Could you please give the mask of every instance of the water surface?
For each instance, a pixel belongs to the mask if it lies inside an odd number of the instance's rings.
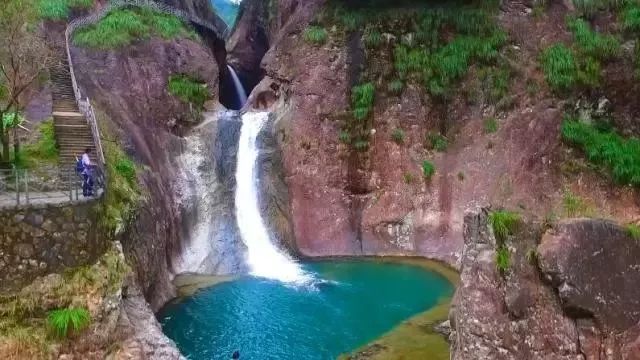
[[[443,276],[420,267],[406,264],[365,261],[332,261],[307,264],[303,268],[321,282],[305,286],[287,285],[277,281],[247,276],[202,290],[192,296],[167,306],[159,315],[165,333],[176,342],[182,353],[190,359],[229,359],[234,350],[240,351],[242,359],[294,359],[299,360],[334,359],[340,354],[351,351],[377,338],[411,316],[434,307],[441,299],[452,296],[453,287]]]

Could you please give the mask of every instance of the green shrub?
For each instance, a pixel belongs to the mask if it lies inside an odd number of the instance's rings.
[[[432,149],[439,152],[443,152],[447,150],[448,144],[447,138],[438,133],[428,132],[427,137],[428,148]]]
[[[503,244],[510,235],[513,235],[521,219],[519,214],[512,212],[504,210],[500,210],[498,211],[494,211],[489,214],[489,222],[498,241],[498,244]]]
[[[397,128],[393,130],[391,136],[394,142],[398,144],[402,144],[404,143],[405,135],[404,131],[402,129],[398,128]]]
[[[77,333],[85,328],[90,324],[91,318],[87,308],[80,308],[68,307],[70,308],[59,309],[48,312],[47,323],[56,335],[62,338],[69,336],[72,333]]]
[[[578,67],[573,52],[568,48],[561,44],[556,44],[544,50],[541,57],[541,61],[546,81],[553,89],[562,91],[570,89],[575,86],[578,80]]]
[[[604,166],[609,169],[615,181],[621,184],[629,184],[637,187],[640,186],[640,139],[633,137],[628,139],[624,139],[613,130],[605,131],[600,130],[593,125],[588,124],[572,119],[567,118],[563,121],[561,129],[562,137],[568,143],[576,146],[583,150],[587,159],[594,164]]]
[[[178,18],[172,15],[161,13],[148,8],[138,8],[134,9],[118,9],[111,12],[97,23],[80,28],[74,33],[73,40],[75,45],[93,48],[106,49],[115,48],[128,45],[137,40],[146,39],[152,36],[157,36],[167,39],[179,37],[197,38],[195,32]]]
[[[628,224],[625,228],[628,235],[634,239],[636,240],[640,240],[640,226],[635,224]]]
[[[369,48],[374,49],[378,47],[379,47],[383,40],[382,35],[380,32],[374,29],[368,29],[365,33],[363,37],[363,41],[365,45]]]
[[[496,268],[501,274],[505,274],[509,270],[511,263],[510,256],[510,252],[506,246],[499,246],[496,251]]]
[[[172,75],[168,81],[168,92],[183,101],[192,104],[201,109],[210,96],[207,85],[187,75],[180,74],[178,75]]]
[[[605,60],[617,56],[619,51],[620,45],[616,38],[611,35],[604,35],[592,30],[589,24],[581,18],[573,18],[568,21],[568,26],[571,31],[572,32],[577,45],[583,54],[601,60]]]
[[[498,131],[499,126],[497,121],[496,118],[492,117],[487,119],[486,118],[484,125],[484,129],[485,133],[494,133]]]
[[[434,164],[427,160],[422,161],[422,168],[423,176],[428,179],[432,178],[432,177],[435,173],[435,168]]]
[[[388,91],[392,93],[397,95],[401,94],[403,89],[404,89],[404,85],[403,81],[399,79],[395,79],[389,83],[387,87]]]
[[[304,31],[303,36],[304,40],[311,44],[320,45],[324,44],[327,40],[328,36],[327,32],[324,28],[317,26],[311,26]]]

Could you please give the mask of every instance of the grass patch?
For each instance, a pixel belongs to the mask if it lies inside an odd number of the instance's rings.
[[[448,142],[446,137],[439,133],[428,132],[427,137],[427,146],[428,148],[439,152],[445,152],[448,146]]]
[[[405,134],[403,130],[399,128],[397,128],[393,130],[391,136],[393,141],[397,144],[403,144],[405,139]]]
[[[78,46],[101,49],[107,49],[116,48],[128,45],[138,40],[144,40],[156,36],[166,39],[171,39],[181,37],[197,39],[196,33],[180,19],[176,16],[155,11],[149,8],[136,8],[134,9],[118,9],[111,12],[97,23],[80,28],[74,33],[73,40],[74,44]]]
[[[66,308],[53,310],[48,313],[47,321],[48,325],[56,335],[61,338],[69,337],[69,335],[78,333],[88,326],[92,320],[87,309],[83,307],[70,307]]]
[[[363,41],[365,45],[366,46],[371,49],[373,49],[378,48],[381,44],[383,40],[382,34],[378,31],[374,29],[370,28],[366,30],[363,36]]]
[[[631,3],[622,11],[621,16],[621,21],[622,27],[627,31],[639,33],[640,31],[640,4],[636,3]]]
[[[372,112],[375,95],[375,86],[370,81],[353,87],[351,93],[351,117],[346,118],[340,136],[342,138],[348,138],[354,149],[358,151],[367,151],[369,144],[370,123],[369,118]]]
[[[199,110],[203,107],[205,102],[209,99],[210,95],[206,84],[195,79],[187,75],[179,74],[170,76],[167,86],[169,93],[177,97],[184,102],[195,105]]]
[[[492,117],[487,119],[486,119],[484,123],[484,129],[485,133],[489,134],[492,133],[496,133],[498,130],[499,126],[497,121],[496,118]]]
[[[580,18],[573,18],[568,20],[568,28],[573,34],[574,39],[581,52],[585,55],[600,60],[606,60],[614,57],[618,55],[620,47],[620,44],[614,36],[601,34],[592,30],[590,25],[584,20]]]
[[[640,240],[640,226],[635,224],[627,224],[625,228],[627,234],[635,240]]]
[[[569,191],[565,191],[563,195],[563,206],[566,216],[571,217],[582,217],[580,216],[588,217],[592,216],[593,211],[583,198]]]
[[[498,247],[496,251],[496,268],[501,274],[505,274],[509,269],[511,265],[510,253],[507,247],[503,245]]]
[[[63,20],[68,18],[72,8],[80,8],[87,9],[92,7],[94,2],[93,0],[41,0],[37,2],[38,12],[41,18],[52,20]]]
[[[565,91],[574,87],[578,81],[578,66],[573,53],[569,48],[561,44],[556,44],[544,50],[541,56],[541,62],[546,81],[554,90],[561,91]]]
[[[507,240],[508,236],[513,235],[516,230],[519,223],[521,219],[520,215],[514,212],[503,210],[494,211],[489,214],[489,222],[498,241],[498,244],[501,245]]]
[[[434,164],[427,160],[422,161],[422,168],[423,176],[428,179],[431,179],[435,173],[436,169]]]
[[[614,130],[602,130],[593,125],[584,123],[574,119],[566,118],[562,124],[561,131],[562,137],[566,142],[579,148],[583,151],[588,161],[594,164],[607,168],[611,174],[615,182],[625,185],[640,186],[640,140],[634,137],[626,139],[617,134]]]
[[[318,26],[311,26],[304,30],[303,36],[304,40],[310,44],[319,45],[325,44],[328,38],[328,32],[323,28]]]
[[[415,177],[412,173],[406,172],[408,173],[404,173],[403,177],[406,184],[413,184],[415,181]]]

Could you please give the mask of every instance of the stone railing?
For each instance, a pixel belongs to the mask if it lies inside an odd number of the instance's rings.
[[[76,78],[70,49],[71,37],[74,31],[81,27],[97,23],[111,11],[118,8],[133,6],[151,8],[160,12],[171,14],[178,17],[184,21],[193,23],[206,28],[212,31],[221,39],[226,39],[229,34],[230,29],[222,19],[217,18],[216,23],[212,23],[198,17],[189,13],[164,4],[149,0],[112,0],[110,3],[98,11],[87,16],[73,20],[68,25],[65,31],[65,45],[69,68],[74,94],[80,110],[85,116],[91,130],[101,164],[104,165],[105,159],[94,110],[88,97],[83,98],[78,86]]]

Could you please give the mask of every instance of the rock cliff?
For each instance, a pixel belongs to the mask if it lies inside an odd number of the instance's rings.
[[[536,224],[523,224],[507,244],[512,264],[504,276],[496,268],[496,241],[492,230],[487,224],[487,210],[477,213],[470,213],[465,216],[465,243],[462,260],[461,283],[455,295],[450,314],[453,331],[451,338],[452,359],[638,359],[640,338],[637,294],[635,287],[631,285],[640,275],[636,254],[640,249],[640,244],[618,225],[604,220],[582,219],[564,221],[547,230]]]

